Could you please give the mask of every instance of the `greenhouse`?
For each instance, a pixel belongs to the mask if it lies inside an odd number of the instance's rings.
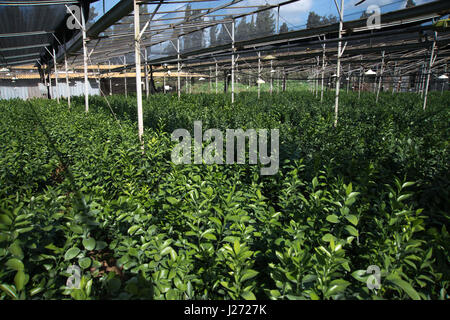
[[[450,59],[450,1],[440,0],[184,0],[45,0],[0,1],[0,292],[0,300],[449,300],[450,273],[449,234],[450,183],[450,97],[447,65]],[[195,313],[194,305],[185,312]]]

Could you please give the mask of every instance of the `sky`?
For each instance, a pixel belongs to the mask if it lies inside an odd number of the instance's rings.
[[[280,25],[285,21],[290,29],[298,29],[305,25],[310,11],[313,11],[322,16],[331,14],[337,16],[337,12],[334,0],[300,0],[291,4],[281,7],[280,12]],[[351,20],[358,19],[363,11],[364,11],[371,5],[376,5],[380,6],[382,14],[383,13],[400,9],[405,8],[406,0],[367,0],[356,8],[355,4],[361,0],[344,0],[344,20]],[[93,4],[100,17],[103,13],[103,2],[105,2],[105,10],[106,12],[119,2],[119,0],[100,0]],[[255,6],[267,4],[278,4],[284,0],[244,0],[235,6],[253,5]],[[229,0],[218,0],[216,1],[193,3],[193,8],[199,7],[200,8],[207,6],[215,6],[229,2]],[[161,10],[173,10],[180,7],[180,4],[164,5]],[[435,0],[414,0],[417,5],[434,1]],[[231,10],[228,12],[240,12],[237,10]],[[340,4],[340,0],[336,1]]]

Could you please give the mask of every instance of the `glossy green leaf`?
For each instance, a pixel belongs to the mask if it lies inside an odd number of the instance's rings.
[[[16,240],[14,243],[9,246],[8,251],[14,256],[19,259],[23,259],[24,257],[24,255],[20,245]]]
[[[241,294],[242,298],[244,298],[246,300],[256,300],[256,298],[254,294],[250,291],[246,291]]]
[[[346,215],[345,218],[351,223],[356,226],[358,223],[358,218],[354,215]]]
[[[322,237],[322,239],[323,241],[328,242],[329,242],[335,239],[335,238],[332,234],[328,233],[326,234]]]
[[[254,278],[259,272],[256,271],[251,269],[249,269],[245,271],[242,276],[241,280],[242,282],[250,279]]]
[[[65,253],[64,258],[66,261],[74,258],[80,253],[80,249],[78,247],[74,247],[72,248],[71,248]]]
[[[3,225],[10,226],[12,223],[11,217],[10,219],[6,214],[0,214],[0,224],[5,224]]]
[[[169,289],[166,294],[167,301],[168,300],[176,300],[178,296],[177,295],[176,290],[172,289]]]
[[[174,205],[178,204],[179,200],[173,197],[167,197],[167,200],[170,204]]]
[[[22,270],[23,272],[24,268],[24,265],[22,261],[16,258],[11,258],[4,264],[9,268],[18,271]]]
[[[82,269],[86,269],[90,267],[92,262],[91,258],[87,257],[86,257],[79,259],[78,263],[79,265]]]
[[[140,227],[139,225],[135,225],[131,227],[130,227],[127,232],[129,233],[127,234],[133,235]]]
[[[332,215],[328,215],[326,218],[326,220],[332,223],[338,223],[339,221],[339,220],[338,216],[337,216],[333,214]]]
[[[403,290],[411,299],[416,300],[420,300],[420,297],[416,290],[407,282],[401,279],[393,277],[389,277],[385,280],[387,280]]]
[[[94,238],[86,238],[88,239],[83,239],[83,244],[86,250],[94,250],[95,246],[96,246],[96,242]]]
[[[24,270],[18,270],[14,278],[14,283],[17,290],[20,291],[24,288],[26,279],[26,274],[22,271]]]
[[[350,225],[346,225],[345,228],[350,235],[357,237],[359,234],[357,229]]]

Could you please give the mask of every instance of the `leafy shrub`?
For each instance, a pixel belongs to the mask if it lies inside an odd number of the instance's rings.
[[[116,120],[102,97],[92,97],[90,114],[83,113],[83,100],[76,98],[72,110],[48,100],[18,101],[0,101],[0,264],[0,299],[374,299],[448,299],[450,238],[448,232],[449,182],[449,94],[431,94],[429,108],[424,113],[415,94],[381,94],[379,104],[375,104],[371,94],[363,94],[360,101],[354,93],[343,94],[339,126],[333,127],[332,93],[326,94],[323,105],[311,93],[290,91],[256,100],[256,93],[240,93],[234,106],[228,96],[209,94],[183,95],[180,101],[173,95],[156,95],[144,101],[145,151],[143,155],[137,137],[135,99],[118,96],[108,97]],[[201,120],[204,128],[279,128],[281,163],[278,175],[260,177],[258,166],[248,165],[174,165],[170,160],[171,148],[170,132],[178,128],[192,129],[195,120]],[[381,289],[368,290],[366,269],[373,264],[381,269]],[[80,267],[80,282],[77,290],[66,286],[67,278],[73,277],[73,265]]]

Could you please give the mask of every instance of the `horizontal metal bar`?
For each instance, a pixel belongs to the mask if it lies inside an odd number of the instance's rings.
[[[75,4],[79,3],[79,1],[69,0],[66,1],[62,0],[60,1],[4,1],[0,2],[0,6],[37,6],[56,5]]]
[[[245,9],[258,8],[261,6],[255,6],[257,5],[252,6],[250,5],[248,6],[239,6],[227,7],[226,10],[233,9]],[[189,11],[187,10],[173,10],[171,11],[159,11],[158,14],[163,14],[165,15],[175,13],[184,13]],[[200,11],[208,10],[210,8],[196,8],[193,10]],[[140,16],[150,15],[152,13],[140,13]],[[130,14],[126,16],[133,16],[133,14]],[[209,13],[208,16],[210,16]],[[232,14],[231,12],[230,15]],[[295,0],[297,1],[299,0]]]
[[[16,61],[6,63],[8,64],[2,63],[0,61],[0,65],[4,66],[19,65],[24,64],[30,62],[36,62],[36,58],[32,59],[31,59]]]
[[[29,49],[36,48],[46,47],[50,45],[50,43],[41,43],[43,44],[39,44],[24,46],[14,47],[0,48],[0,52],[10,51],[17,50]]]
[[[4,59],[8,60],[20,58],[27,57],[35,56],[39,56],[40,54],[40,52],[35,52],[33,53],[20,55],[10,56],[4,56]]]
[[[179,4],[194,3],[205,2],[209,2],[212,0],[165,0],[164,3],[165,4]],[[157,4],[161,1],[155,0],[142,0],[138,1],[138,4],[144,4],[148,5]]]
[[[111,26],[126,15],[130,13],[133,9],[133,0],[122,0],[119,2],[105,14],[94,23],[87,31],[87,36],[90,38],[95,38],[102,32]],[[61,51],[57,56],[57,61],[59,62],[64,59],[64,51],[70,54],[77,51],[82,48],[82,38],[80,34],[75,39],[73,43],[69,45],[66,49]]]
[[[30,32],[26,32],[14,33],[10,33],[0,34],[0,38],[5,38],[16,37],[27,36],[42,35],[54,33],[54,31],[34,31]]]

